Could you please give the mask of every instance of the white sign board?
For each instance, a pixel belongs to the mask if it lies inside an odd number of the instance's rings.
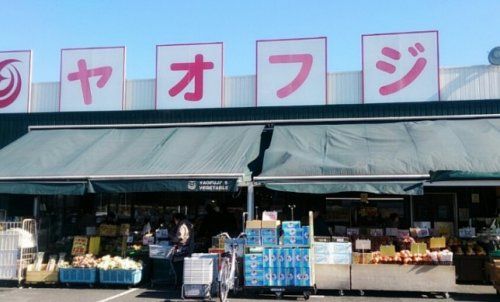
[[[438,31],[429,31],[425,32],[417,32],[386,34],[362,35],[363,66],[363,97],[364,103],[377,103],[435,101],[440,99],[439,86],[439,70]]]
[[[257,87],[256,92],[257,106],[289,106],[312,105],[322,105],[326,104],[326,65],[327,61],[326,56],[326,37],[312,38],[281,40],[261,40],[256,42],[257,58]]]
[[[371,250],[371,240],[365,239],[357,239],[355,242],[355,249],[358,250]]]
[[[108,48],[98,48],[64,49],[61,51],[60,102],[60,111],[114,111],[123,109],[124,97],[125,69],[125,47],[110,47]]]
[[[29,105],[31,85],[31,51],[12,51],[0,52],[0,113],[25,113],[29,111]]]
[[[192,44],[162,45],[157,46],[156,79],[156,109],[185,109],[208,108],[218,108],[222,107],[223,97],[223,43],[219,42],[217,43]]]

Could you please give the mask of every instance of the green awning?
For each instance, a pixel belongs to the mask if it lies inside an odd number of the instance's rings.
[[[0,193],[47,194],[68,194],[68,181],[78,182],[85,185],[84,190],[78,189],[71,190],[72,194],[87,192],[138,192],[161,191],[234,191],[237,187],[236,182],[251,179],[251,173],[248,166],[258,156],[263,126],[222,126],[218,127],[206,127],[95,129],[66,129],[34,130],[0,150],[0,180],[6,184],[0,186]],[[8,183],[16,185],[15,191]]]
[[[320,125],[275,126],[270,148],[265,152],[262,172],[256,179],[268,187],[285,191],[322,194],[355,191],[385,194],[421,194],[421,189],[414,190],[425,180],[430,178],[429,171],[451,170],[486,175],[499,175],[500,166],[500,119],[477,119],[475,120],[449,120],[406,122]]]

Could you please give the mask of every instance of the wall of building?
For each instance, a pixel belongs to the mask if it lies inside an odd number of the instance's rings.
[[[441,101],[479,100],[490,99],[500,99],[500,66],[486,65],[454,68],[441,68],[440,73]],[[350,72],[328,73],[327,86],[328,104],[336,105],[345,104],[362,104],[362,75],[360,71]],[[224,78],[224,108],[255,107],[255,75],[248,76],[228,77]],[[126,80],[126,95],[125,110],[152,110],[155,106],[155,80],[150,78],[145,80]],[[58,112],[59,83],[54,81],[49,83],[33,83],[32,92],[31,112]]]

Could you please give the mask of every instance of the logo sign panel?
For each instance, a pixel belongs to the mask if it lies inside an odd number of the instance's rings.
[[[156,87],[156,109],[184,109],[207,108],[222,108],[223,90],[223,43],[220,42],[216,43],[189,44],[161,45],[157,46]]]
[[[4,52],[0,52],[0,113],[25,113],[29,111],[29,104],[31,88],[31,51],[8,51]]]
[[[257,56],[257,87],[256,92],[257,106],[286,106],[309,105],[322,105],[326,104],[326,37],[313,38],[278,40],[261,40],[256,42]]]
[[[111,47],[103,48],[63,49],[61,52],[60,107],[60,111],[114,111],[123,109],[124,97],[125,71],[125,47]]]
[[[363,66],[363,95],[364,103],[381,103],[419,101],[435,101],[440,99],[439,87],[438,31],[429,31],[425,32],[417,32],[386,34],[362,35]]]

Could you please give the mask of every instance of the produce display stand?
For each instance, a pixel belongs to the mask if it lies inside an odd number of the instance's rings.
[[[361,294],[365,290],[390,291],[405,291],[428,292],[444,292],[446,297],[449,297],[448,293],[456,291],[455,278],[455,267],[452,265],[411,265],[389,264],[351,264],[351,289],[356,290],[360,290]]]
[[[99,269],[99,284],[111,285],[132,286],[139,284],[142,278],[142,270],[138,269],[133,270],[117,269],[113,269],[107,270]]]
[[[30,264],[27,268],[25,282],[27,284],[45,284],[52,285],[58,283],[59,279],[59,273],[57,270],[51,271],[46,271],[46,264],[42,265],[41,270],[39,271],[34,271],[34,265]]]
[[[92,288],[96,284],[97,280],[97,268],[59,268],[59,279],[60,283],[65,284],[68,286],[71,284],[85,284]]]
[[[351,264],[315,264],[315,277],[316,285],[318,289],[332,290],[339,290],[340,295],[343,295],[343,290],[351,290]]]

